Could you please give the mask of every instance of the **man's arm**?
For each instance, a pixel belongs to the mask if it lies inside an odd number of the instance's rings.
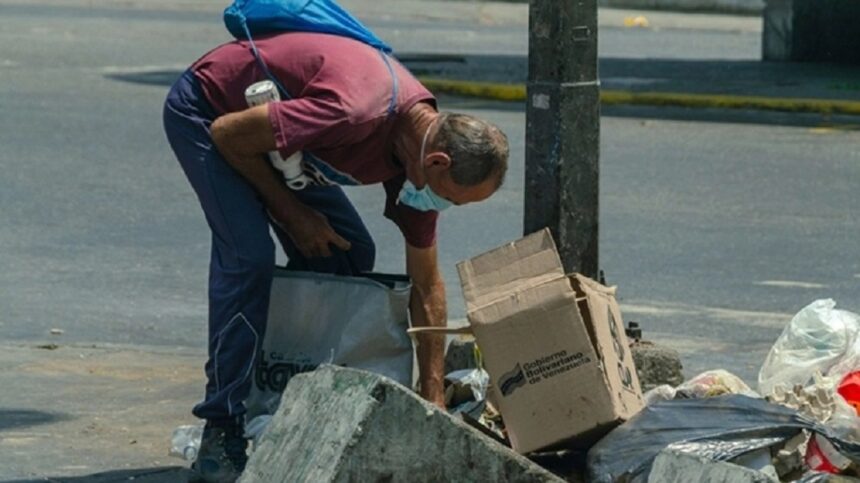
[[[211,137],[218,150],[231,166],[239,172],[255,189],[260,195],[273,219],[290,235],[299,251],[306,257],[331,257],[330,243],[344,250],[350,249],[350,243],[335,232],[330,226],[325,216],[300,202],[286,186],[282,177],[270,164],[265,157],[268,152],[276,149],[274,133],[268,118],[268,105],[262,105],[238,112],[226,114],[216,119],[211,125]]]
[[[406,254],[407,272],[413,282],[410,304],[412,322],[415,327],[428,326],[447,326],[447,317],[445,287],[438,269],[436,245],[424,249],[411,246],[407,243]],[[418,334],[417,356],[419,367],[420,396],[444,409],[444,350],[445,336],[440,334]]]

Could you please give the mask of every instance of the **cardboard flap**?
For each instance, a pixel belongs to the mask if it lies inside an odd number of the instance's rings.
[[[640,410],[644,403],[639,380],[628,341],[626,337],[623,319],[615,297],[616,287],[607,287],[580,274],[575,274],[571,276],[573,286],[578,295],[585,297],[580,306],[589,334],[594,342],[598,356],[607,369],[606,374],[607,381],[612,389],[612,397],[618,416],[626,420]]]
[[[584,292],[590,291],[609,296],[615,297],[617,290],[616,286],[607,287],[592,279],[578,273],[571,274],[571,278],[575,279],[582,288]]]
[[[477,308],[468,313],[468,319],[471,326],[491,324],[504,320],[511,320],[522,317],[529,318],[541,318],[546,312],[554,310],[560,306],[576,304],[575,294],[571,288],[570,283],[565,277],[513,292]]]
[[[534,287],[564,276],[564,270],[549,229],[545,229],[517,241],[510,243],[466,261],[457,264],[463,294],[468,313],[508,295]]]

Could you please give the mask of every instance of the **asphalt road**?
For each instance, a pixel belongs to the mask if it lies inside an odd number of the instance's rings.
[[[48,339],[59,344],[108,342],[203,348],[209,235],[197,203],[169,149],[161,129],[161,106],[168,84],[181,68],[227,37],[215,9],[194,3],[170,11],[157,2],[127,9],[112,9],[110,1],[0,3],[0,226],[0,341],[24,344]],[[782,126],[770,116],[739,124],[717,112],[698,122],[690,112],[665,116],[663,110],[609,111],[602,121],[601,263],[611,283],[618,284],[626,318],[641,321],[647,336],[681,350],[690,373],[710,367],[725,367],[752,381],[767,350],[791,314],[818,297],[833,297],[844,307],[860,312],[860,228],[856,214],[860,199],[859,134],[854,130]],[[441,106],[482,115],[499,124],[510,136],[512,157],[508,182],[490,202],[446,211],[440,230],[441,260],[448,288],[450,318],[464,317],[454,263],[521,235],[524,120],[522,106],[445,98]],[[423,11],[422,4],[403,2],[401,8],[377,15],[387,2],[344,2],[374,16],[367,21],[400,52],[525,53],[525,22],[513,12],[483,22]],[[755,59],[760,43],[754,21],[722,19],[693,29],[673,26],[669,17],[666,28],[645,30],[609,25],[601,30],[601,56],[625,58]],[[380,271],[403,271],[403,246],[395,226],[381,216],[382,189],[370,186],[349,192],[377,240]],[[52,327],[64,330],[63,335],[48,335]]]

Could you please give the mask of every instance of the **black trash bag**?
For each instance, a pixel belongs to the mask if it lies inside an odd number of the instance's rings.
[[[746,453],[783,442],[805,429],[820,433],[826,437],[847,457],[860,464],[860,446],[838,438],[830,429],[804,417],[793,410],[761,399],[738,395],[729,395],[712,398],[661,401],[647,407],[599,441],[588,453],[587,464],[590,481],[604,483],[627,482],[646,483],[653,462],[659,452],[668,447],[719,461],[727,461]]]

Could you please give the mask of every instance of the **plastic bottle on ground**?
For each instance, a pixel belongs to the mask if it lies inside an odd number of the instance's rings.
[[[173,432],[171,440],[171,447],[169,455],[181,458],[187,461],[194,461],[197,456],[202,438],[203,428],[203,423],[193,425],[183,425],[176,428]]]

